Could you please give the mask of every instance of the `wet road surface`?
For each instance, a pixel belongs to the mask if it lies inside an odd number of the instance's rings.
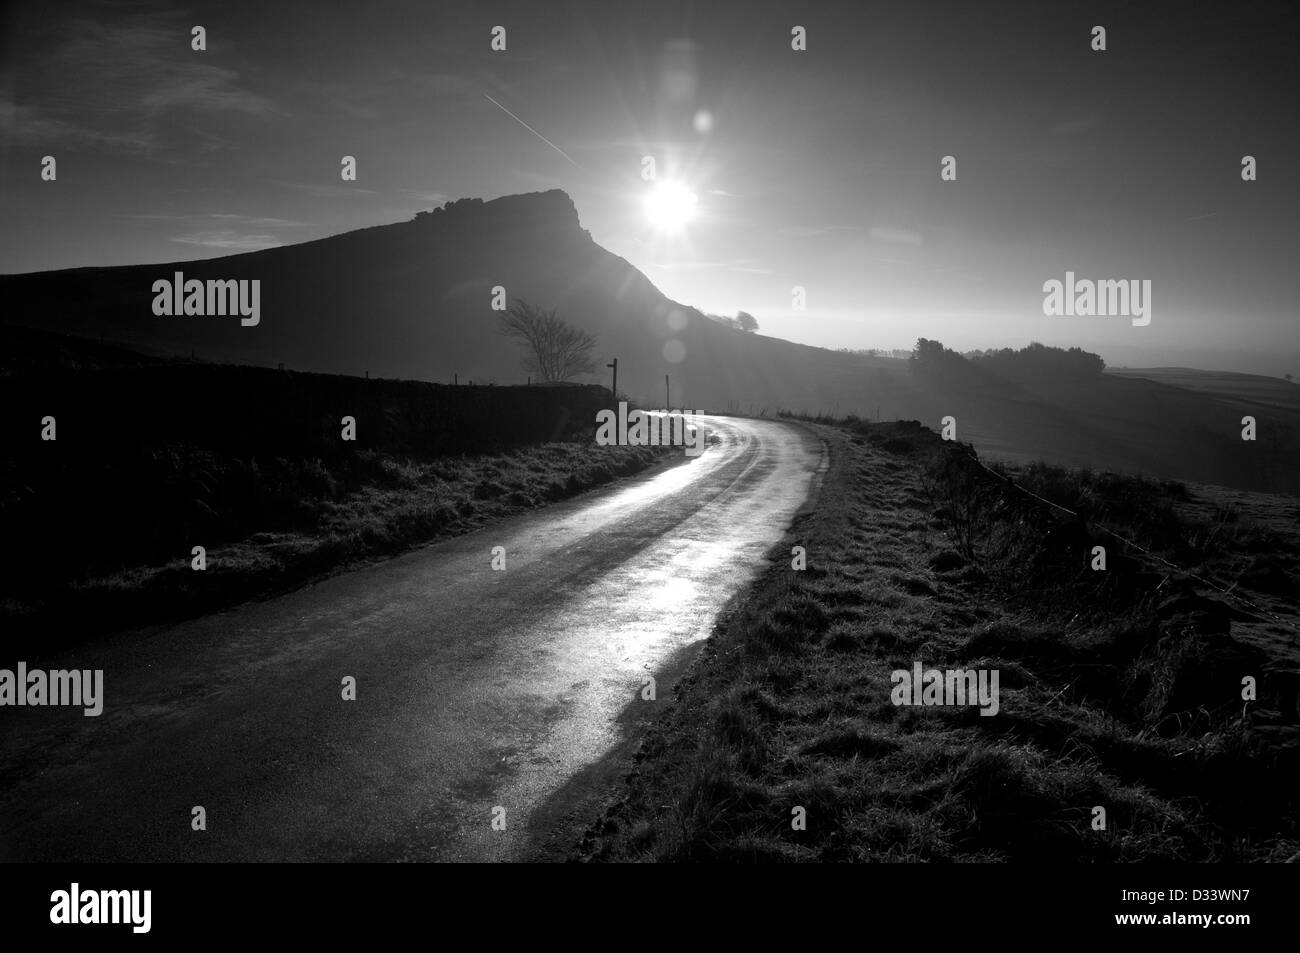
[[[628,744],[629,734],[671,696],[672,679],[695,654],[727,600],[750,581],[812,488],[824,449],[808,430],[772,421],[701,417],[718,441],[689,463],[636,478],[280,596],[155,631],[125,633],[39,661],[39,668],[104,669],[104,713],[86,718],[78,707],[0,709],[0,860],[511,860],[524,856],[540,828],[592,793],[574,779]],[[207,831],[191,830],[193,807],[205,808]],[[492,570],[493,547],[505,547],[505,571]],[[356,678],[356,700],[342,700],[344,677]],[[657,702],[642,699],[649,675],[657,677]]]

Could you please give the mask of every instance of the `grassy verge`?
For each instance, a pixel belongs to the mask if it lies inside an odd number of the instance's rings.
[[[470,531],[488,523],[580,493],[672,459],[670,448],[600,447],[586,441],[552,443],[486,455],[415,460],[368,449],[342,461],[231,458],[200,449],[171,448],[153,457],[150,475],[161,487],[154,519],[178,519],[196,504],[197,486],[214,488],[219,501],[209,516],[218,527],[226,505],[239,521],[228,528],[229,539],[206,548],[206,570],[194,571],[188,552],[168,561],[91,571],[40,589],[8,592],[0,603],[0,619],[11,645],[17,640],[44,649],[123,626],[179,620],[274,592],[368,560],[390,556],[420,544]],[[180,488],[175,506],[167,503],[166,487]]]
[[[1038,467],[992,474],[918,424],[863,424],[823,429],[833,459],[814,512],[797,524],[779,553],[806,546],[807,570],[793,570],[788,556],[778,560],[717,630],[666,712],[648,732],[620,795],[574,850],[584,860],[1003,861],[1273,860],[1300,856],[1295,788],[1278,781],[1300,769],[1300,728],[1295,728],[1294,657],[1269,657],[1270,640],[1235,637],[1288,625],[1253,617],[1099,530],[1100,525],[1204,577],[1229,572],[1257,604],[1295,590],[1296,544],[1293,529],[1245,519],[1174,484]],[[925,668],[988,669],[1000,673],[1000,711],[989,718],[970,706],[899,707],[891,701],[892,671]],[[1011,487],[1007,478],[1081,514],[1069,517]],[[1258,700],[1243,701],[1242,677],[1258,680]],[[1107,548],[1107,570],[1091,569],[1095,545]]]

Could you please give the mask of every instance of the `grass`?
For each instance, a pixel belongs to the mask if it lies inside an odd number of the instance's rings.
[[[1300,766],[1300,729],[1288,724],[1282,692],[1259,645],[1233,637],[1251,626],[1183,578],[1101,532],[1099,523],[1152,551],[1212,575],[1229,572],[1252,545],[1267,544],[1294,590],[1295,544],[1273,527],[1229,518],[1183,485],[1038,466],[990,473],[916,423],[873,424],[852,420],[820,428],[832,446],[832,463],[814,511],[795,525],[779,552],[807,546],[808,569],[798,572],[780,558],[719,628],[645,739],[618,798],[574,848],[581,859],[655,861],[1252,861],[1300,856],[1295,793],[1275,778]],[[1000,712],[983,718],[974,707],[901,707],[891,703],[891,673],[918,660],[927,668],[995,668],[1001,673]],[[1077,511],[1070,517],[1017,491],[1008,480]],[[1259,699],[1242,702],[1241,675],[1261,676]],[[1092,545],[1108,546],[1108,570],[1090,569]],[[1105,810],[1105,829],[1094,827],[1097,807]]]
[[[183,523],[198,516],[208,532],[195,534],[195,543],[207,542],[205,572],[194,572],[187,549],[171,559],[65,573],[62,579],[45,574],[46,586],[9,589],[0,610],[9,640],[28,639],[47,649],[79,632],[97,636],[114,627],[178,620],[271,593],[368,560],[390,556],[419,544],[469,531],[496,520],[592,489],[666,459],[666,448],[602,447],[574,440],[490,454],[417,460],[368,449],[330,465],[318,459],[250,459],[173,446],[156,453],[149,474],[162,488],[145,522]],[[168,494],[168,486],[188,488],[186,493]]]
[[[10,455],[0,461],[0,520],[7,544],[0,550],[0,621],[9,645],[37,652],[123,627],[175,621],[276,592],[361,562],[387,556],[591,489],[666,459],[669,448],[599,447],[592,442],[591,422],[609,393],[596,386],[473,387],[298,372],[150,356],[86,339],[0,325],[0,387],[8,410],[1,422]],[[29,424],[47,414],[58,419],[57,441],[43,441]],[[344,413],[356,421],[355,440],[343,441],[340,423]],[[195,545],[206,549],[206,571],[190,568]]]

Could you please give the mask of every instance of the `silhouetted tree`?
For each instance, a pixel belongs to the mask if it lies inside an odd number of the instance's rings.
[[[753,332],[757,330],[759,326],[757,320],[750,314],[742,310],[737,312],[736,325],[743,331]]]
[[[987,382],[987,375],[975,364],[969,361],[959,353],[947,348],[939,341],[919,338],[908,360],[909,371],[915,375],[933,380],[969,385]]]
[[[963,361],[960,355],[945,348],[941,342],[918,337],[917,342],[909,357],[909,365],[914,371],[929,372],[952,366],[954,363]]]
[[[1032,342],[1026,347],[1018,350],[1004,349],[967,353],[967,357],[980,367],[1012,380],[1032,380],[1047,381],[1063,378],[1096,378],[1105,369],[1105,361],[1098,355],[1074,346],[1068,350],[1044,345],[1038,342]]]
[[[594,335],[573,327],[555,316],[555,309],[547,311],[517,299],[507,311],[501,314],[499,332],[524,344],[529,349],[522,361],[524,369],[539,376],[540,383],[565,381],[576,375],[593,371],[597,367],[590,355],[596,343]]]

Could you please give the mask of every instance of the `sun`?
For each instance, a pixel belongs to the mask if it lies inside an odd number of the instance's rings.
[[[697,196],[684,184],[672,180],[655,184],[644,200],[644,207],[648,218],[657,230],[664,232],[675,232],[680,230],[695,217],[697,201]]]

